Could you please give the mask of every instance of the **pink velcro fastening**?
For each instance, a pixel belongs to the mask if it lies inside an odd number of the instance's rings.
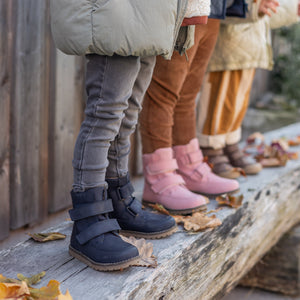
[[[151,175],[155,175],[157,174],[169,172],[174,171],[177,169],[178,169],[178,165],[176,159],[172,159],[170,160],[165,160],[153,163],[148,164],[146,167],[147,172]]]
[[[193,175],[194,176],[202,178],[207,174],[211,172],[211,168],[209,167],[207,163],[202,163],[194,170]]]
[[[161,193],[167,189],[173,186],[181,184],[185,184],[184,180],[183,179],[180,175],[173,173],[175,174],[169,175],[171,176],[166,176],[158,181],[151,185],[152,190],[156,193]]]
[[[203,160],[203,156],[201,151],[195,151],[197,152],[188,153],[187,155],[189,158],[190,164],[192,164],[198,162],[202,162]]]
[[[177,160],[183,165],[188,165],[196,163],[201,163],[203,161],[203,157],[201,151],[195,151],[197,152],[186,153],[185,155],[177,156]]]

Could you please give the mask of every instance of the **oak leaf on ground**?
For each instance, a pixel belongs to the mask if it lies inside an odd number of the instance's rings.
[[[209,228],[213,228],[217,227],[222,224],[221,220],[217,218],[216,219],[216,215],[208,216],[204,213],[198,212],[196,212],[189,216],[173,216],[178,224],[183,224],[185,230],[189,232],[197,232],[202,231]]]
[[[228,194],[226,194],[216,197],[216,201],[217,201],[219,205],[224,205],[229,206],[233,208],[237,208],[241,206],[244,196],[241,194],[236,196]]]
[[[150,267],[154,268],[157,267],[157,259],[153,254],[153,244],[149,242],[148,242],[144,239],[137,239],[131,236],[132,237],[126,237],[121,235],[121,236],[124,241],[129,243],[133,245],[138,248],[140,258],[136,264],[134,265],[137,266]]]
[[[164,208],[164,206],[156,203],[157,204],[148,204],[148,206],[157,211],[161,213],[166,215],[170,215],[169,211]]]

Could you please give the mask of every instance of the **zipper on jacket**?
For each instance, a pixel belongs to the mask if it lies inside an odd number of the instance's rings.
[[[179,5],[181,14],[177,16],[177,24],[175,24],[175,34],[172,47],[172,51],[168,57],[166,58],[171,58],[173,53],[179,31],[184,18],[185,13],[186,13],[188,2],[187,0],[178,0]],[[183,6],[182,2],[184,2],[184,7]],[[182,7],[185,9],[182,10]]]

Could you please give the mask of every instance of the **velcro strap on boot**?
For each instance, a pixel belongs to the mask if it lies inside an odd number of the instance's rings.
[[[111,199],[106,199],[108,200],[100,201],[83,205],[80,207],[69,210],[69,214],[72,221],[75,221],[96,215],[108,213],[113,211],[113,207]]]
[[[195,178],[200,178],[200,179],[204,177],[207,174],[211,173],[211,169],[207,163],[202,163],[193,171],[193,175],[192,173],[191,177],[197,179]]]
[[[173,186],[181,184],[185,184],[184,180],[183,179],[180,175],[176,174],[173,174],[169,176],[166,176],[158,181],[151,185],[152,190],[156,193],[161,193],[167,189]]]
[[[207,149],[202,149],[204,156],[219,156],[224,155],[224,153],[223,149],[215,149],[205,148]]]
[[[178,169],[178,165],[176,159],[170,159],[172,160],[161,161],[152,163],[146,166],[146,168],[147,172],[151,175],[156,175],[156,174],[169,172]]]
[[[77,241],[82,245],[86,243],[92,239],[106,233],[119,230],[121,229],[116,219],[108,219],[106,220],[100,221],[90,226],[86,229],[76,236]]]
[[[229,163],[229,160],[227,156],[223,155],[222,156],[218,156],[214,157],[211,158],[210,161],[213,165],[215,165],[223,163]]]
[[[187,153],[187,154],[177,157],[177,160],[184,165],[188,165],[196,163],[201,163],[203,161],[203,157],[201,151],[197,151],[195,152]]]
[[[126,199],[130,196],[131,196],[134,191],[134,189],[131,183],[129,181],[127,184],[123,186],[118,188],[119,195],[121,199]]]
[[[245,155],[242,151],[239,150],[229,153],[229,156],[232,158],[230,159],[237,160],[238,160],[244,157]]]
[[[141,203],[137,200],[134,197],[133,200],[130,204],[131,205],[126,206],[126,208],[128,211],[130,213],[135,216],[141,211],[142,207]]]

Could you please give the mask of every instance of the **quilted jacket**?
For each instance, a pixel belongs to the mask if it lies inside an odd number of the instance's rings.
[[[260,2],[253,3],[251,7],[253,10],[249,12],[251,15],[254,22],[243,23],[239,24],[230,24],[228,18],[225,23],[221,24],[220,31],[217,43],[209,65],[209,71],[237,70],[241,69],[254,68],[272,69],[273,65],[273,61],[270,29],[286,26],[290,25],[299,21],[299,18],[297,14],[298,0],[279,0],[280,6],[278,9],[277,14],[273,14],[272,17],[265,16],[261,18],[258,17],[258,6]]]
[[[50,1],[51,9],[51,22],[52,34],[57,47],[66,54],[79,55],[94,53],[101,55],[111,55],[116,54],[124,56],[145,56],[162,55],[167,58],[171,57],[179,30],[187,8],[188,0],[170,0],[166,1],[156,0],[132,0],[128,1],[120,0],[54,0]]]

